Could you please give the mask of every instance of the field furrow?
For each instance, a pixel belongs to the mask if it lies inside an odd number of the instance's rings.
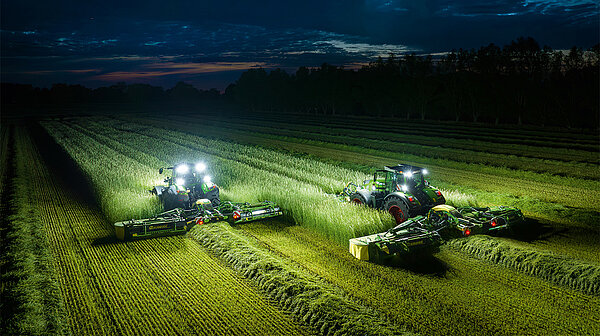
[[[45,163],[30,142],[25,144],[30,164],[28,171],[32,184],[33,202],[45,215],[40,218],[48,232],[48,239],[55,262],[55,267],[68,314],[69,325],[73,334],[172,334],[187,335],[191,334],[274,335],[306,334],[306,329],[297,325],[290,317],[282,313],[231,270],[210,255],[195,242],[183,237],[168,237],[163,239],[125,243],[115,242],[111,226],[95,207],[80,200],[77,193],[64,184],[64,176],[58,178],[46,168]],[[98,148],[84,147],[67,149],[83,151]]]

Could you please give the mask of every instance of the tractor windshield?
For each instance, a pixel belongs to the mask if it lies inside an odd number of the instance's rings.
[[[425,185],[425,181],[423,175],[421,171],[418,171],[411,174],[413,175],[409,176],[405,175],[406,184],[411,188],[418,189],[422,189]]]

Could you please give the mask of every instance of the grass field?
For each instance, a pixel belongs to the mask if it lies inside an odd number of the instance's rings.
[[[38,220],[36,239],[44,242],[33,257],[52,266],[39,273],[56,286],[38,295],[50,298],[52,310],[23,313],[63,332],[77,334],[124,334],[147,333],[192,334],[385,334],[416,333],[426,335],[595,335],[600,324],[600,270],[598,213],[600,182],[598,142],[594,135],[554,129],[552,136],[539,129],[489,128],[447,124],[395,123],[393,132],[382,130],[390,125],[358,119],[351,123],[330,118],[325,125],[313,118],[238,118],[232,123],[216,116],[159,118],[139,117],[86,117],[42,121],[42,126],[51,135],[41,143],[57,142],[51,156],[27,127],[15,127],[12,132],[2,131],[3,160],[29,163],[2,170],[2,178],[22,186],[9,197],[27,194],[34,207],[11,207],[2,191],[3,203],[11,213],[26,211]],[[387,213],[340,203],[327,194],[339,192],[346,182],[363,180],[373,169],[400,162],[426,166],[431,173],[430,181],[444,191],[450,204],[492,205],[499,204],[518,206],[530,218],[528,231],[497,237],[474,237],[448,243],[431,258],[417,264],[381,266],[356,260],[347,252],[347,239],[385,230],[395,224]],[[223,223],[194,227],[188,235],[117,244],[110,222],[145,217],[161,210],[161,205],[147,191],[162,180],[156,169],[178,162],[204,160],[223,197],[236,201],[276,200],[286,214],[279,219],[230,227]],[[53,166],[47,159],[55,154],[72,164],[68,169]],[[3,291],[26,303],[34,300],[13,293],[3,281]],[[20,139],[11,151],[10,138]],[[90,187],[72,189],[73,183]],[[27,176],[28,184],[16,177]]]

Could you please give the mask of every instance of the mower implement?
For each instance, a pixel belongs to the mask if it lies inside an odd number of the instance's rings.
[[[442,243],[442,237],[435,231],[430,231],[422,227],[420,222],[426,219],[422,216],[418,216],[410,219],[383,233],[379,233],[357,238],[349,239],[349,251],[356,259],[369,261],[381,264],[395,255],[402,257],[423,253],[433,253],[437,251]]]
[[[443,237],[447,238],[459,236],[468,236],[472,234],[485,234],[513,228],[524,223],[525,221],[524,217],[519,209],[505,206],[489,207],[463,207],[455,208],[446,204],[433,207],[428,213],[426,219],[420,222],[421,226],[430,230],[435,230],[440,232]]]
[[[226,221],[232,224],[254,221],[282,215],[282,211],[275,203],[268,201],[253,204],[249,203],[237,203],[226,201],[215,207],[209,199],[198,199],[191,209],[176,208],[159,214],[153,217],[145,219],[133,219],[126,221],[118,222],[114,224],[117,238],[121,240],[128,240],[179,234],[185,234],[192,226],[219,221]]]

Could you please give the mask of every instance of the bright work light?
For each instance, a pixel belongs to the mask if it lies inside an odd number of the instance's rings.
[[[211,181],[211,177],[208,175],[207,175],[203,177],[203,181],[206,183],[210,183]]]
[[[406,185],[402,185],[402,189],[404,192],[408,191],[408,186]]]
[[[201,172],[205,170],[206,169],[206,165],[204,163],[200,162],[196,164],[195,167],[196,172]]]
[[[183,186],[185,183],[185,179],[181,178],[177,178],[176,180],[176,184],[179,185]]]
[[[421,171],[423,175],[429,174],[428,173],[427,169],[422,169]]]
[[[406,172],[404,175],[409,178],[413,176],[413,173],[409,171],[410,172]]]
[[[185,174],[189,171],[189,167],[185,164],[183,164],[176,167],[176,172],[180,174]]]

